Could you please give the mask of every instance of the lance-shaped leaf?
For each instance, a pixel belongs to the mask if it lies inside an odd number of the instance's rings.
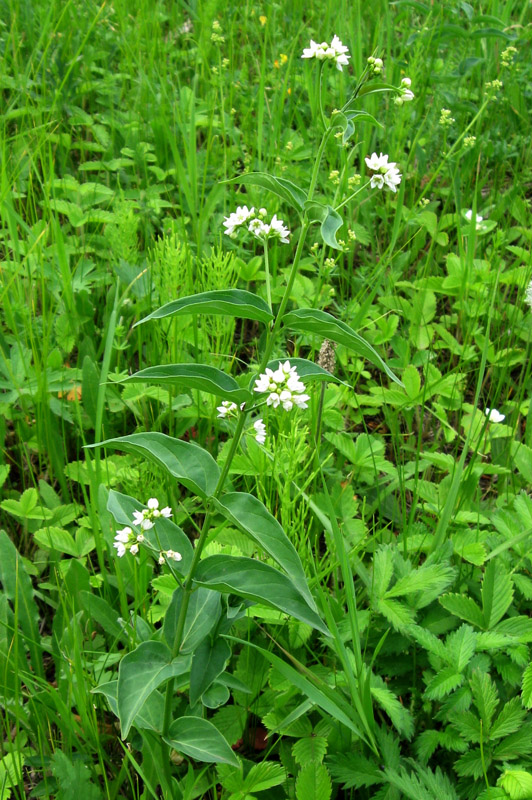
[[[194,578],[195,582],[203,586],[225,592],[232,592],[246,599],[278,609],[315,628],[325,634],[330,635],[327,628],[316,612],[308,604],[305,598],[290,579],[276,569],[255,559],[217,554],[203,559],[200,563]]]
[[[262,172],[254,172],[241,175],[224,182],[230,184],[237,183],[246,185],[250,185],[265,189],[277,195],[298,211],[301,211],[307,198],[306,193],[296,185],[290,181],[284,178],[278,178]]]
[[[209,636],[196,649],[192,657],[192,661],[190,677],[190,689],[189,694],[191,707],[195,705],[202,695],[223,672],[231,656],[231,648],[226,640],[218,637],[213,642]]]
[[[343,223],[343,219],[335,209],[328,205],[324,205],[315,201],[310,201],[305,204],[305,211],[310,220],[321,222],[320,230],[323,239],[326,244],[334,249],[343,250],[343,246],[339,245],[336,239],[336,234]]]
[[[296,367],[297,373],[300,379],[306,383],[312,381],[324,381],[341,383],[341,381],[331,373],[321,367],[317,364],[307,359],[290,357],[289,362],[291,367]],[[267,367],[275,371],[286,359],[276,359],[268,362]]]
[[[242,492],[226,493],[216,504],[219,510],[240,529],[249,536],[284,569],[299,592],[305,599],[310,608],[317,612],[317,607],[308,587],[306,577],[298,553],[279,523],[269,512],[262,502],[252,495]]]
[[[394,381],[403,387],[402,383],[370,344],[347,324],[335,318],[329,313],[315,309],[302,308],[291,311],[283,317],[283,324],[290,329],[307,333],[316,334],[345,346],[362,356],[381,369]]]
[[[142,642],[133,652],[124,656],[120,663],[118,680],[117,701],[117,708],[120,721],[122,738],[127,737],[133,721],[142,708],[148,697],[163,683],[169,679],[185,672],[190,669],[191,660],[190,656],[183,656],[173,659],[170,649],[164,642],[152,641]]]
[[[111,447],[147,457],[156,464],[162,466],[184,486],[202,497],[210,496],[214,492],[219,476],[219,468],[210,454],[202,448],[192,443],[179,440],[158,432],[136,433],[128,436],[109,439],[86,447]]]
[[[248,402],[251,398],[251,393],[245,389],[241,388],[233,377],[214,367],[206,365],[184,363],[148,367],[121,380],[120,383],[137,382],[146,382],[152,384],[172,385],[181,388],[200,390],[238,404]]]
[[[179,654],[186,654],[194,651],[210,632],[217,623],[221,614],[221,598],[218,592],[200,588],[192,593],[187,610]],[[165,615],[163,630],[163,635],[169,645],[172,646],[182,605],[184,591],[180,586],[173,594],[172,599]]]
[[[193,547],[188,537],[182,529],[171,520],[161,516],[155,522],[155,527],[143,532],[146,541],[154,547],[163,550],[173,550],[179,552],[182,557],[182,561],[173,563],[173,568],[181,574],[186,574],[190,567],[193,556]],[[142,511],[145,507],[135,499],[110,489],[107,504],[107,509],[113,516],[118,525],[129,526],[133,523],[133,511]]]
[[[269,322],[274,318],[271,310],[264,300],[248,291],[237,289],[215,290],[201,293],[177,299],[166,304],[135,324],[138,325],[152,319],[159,319],[171,316],[179,316],[203,313],[214,315],[223,315],[254,320],[265,323]]]
[[[163,740],[172,748],[199,761],[211,763],[225,763],[239,767],[239,761],[228,742],[213,724],[199,717],[186,716],[178,719],[171,723],[167,735]]]

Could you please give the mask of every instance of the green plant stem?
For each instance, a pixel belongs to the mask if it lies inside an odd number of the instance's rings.
[[[268,244],[267,239],[264,242],[264,256],[265,262],[266,290],[267,302],[271,309],[272,304],[271,297],[271,289],[270,270],[269,261]]]
[[[205,516],[190,568],[183,586],[183,595],[172,648],[172,658],[177,658],[181,646],[186,617],[193,587],[193,581],[209,532],[214,502],[219,498],[241,439],[248,414],[245,408],[239,416],[235,432],[215,489],[207,504]],[[276,338],[280,328],[298,270],[307,233],[311,222],[305,217],[300,231],[294,259],[282,299],[277,312],[273,326],[267,338],[265,349],[259,367],[259,373],[263,372],[271,356]],[[169,748],[163,739],[167,735],[171,720],[174,679],[170,679],[166,685],[164,715],[161,744],[162,748],[163,766],[166,777],[170,779],[170,771]],[[323,135],[314,164],[307,196],[308,201],[312,199],[317,182],[322,155],[332,129],[328,128]]]
[[[354,198],[358,194],[364,190],[369,186],[371,181],[369,181],[358,189],[347,198],[344,201],[334,208],[335,211],[337,211],[343,207]]]

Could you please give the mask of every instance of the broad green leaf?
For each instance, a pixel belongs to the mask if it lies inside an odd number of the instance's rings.
[[[24,567],[21,557],[5,531],[1,530],[0,535],[0,580],[4,591],[10,601],[15,613],[15,617],[23,634],[25,646],[29,649],[32,668],[38,677],[44,677],[44,673],[40,643],[41,635],[39,628],[39,613],[34,598],[32,582]]]
[[[166,550],[171,549],[180,553],[183,559],[179,562],[175,562],[173,569],[182,574],[186,574],[190,566],[194,552],[191,542],[182,529],[169,519],[160,516],[156,522],[154,528],[144,532],[145,539],[154,547]],[[133,512],[142,510],[144,506],[133,498],[110,489],[107,504],[107,509],[113,516],[117,524],[122,526],[131,525],[133,517]]]
[[[320,800],[329,800],[332,793],[332,785],[330,776],[325,765],[311,762],[301,769],[297,777],[296,784],[296,800],[309,800],[309,798],[320,798]]]
[[[336,690],[331,688],[325,683],[320,681],[320,687],[315,684],[319,679],[301,665],[301,669],[310,677],[307,677],[273,653],[254,644],[228,635],[227,639],[252,649],[262,654],[265,659],[292,685],[297,688],[315,705],[322,709],[334,719],[346,726],[358,737],[367,743],[367,739],[360,729],[357,715],[351,704],[344,699],[343,695]]]
[[[238,766],[239,762],[227,741],[213,724],[202,718],[191,716],[187,716],[178,719],[171,723],[168,733],[164,740],[168,745],[176,750],[185,754],[198,761],[213,763],[225,763]]]
[[[250,401],[252,396],[249,391],[240,387],[233,377],[218,369],[210,366],[185,363],[149,367],[121,380],[120,383],[137,382],[143,382],[172,385],[180,388],[200,390],[238,404]]]
[[[489,629],[496,625],[506,612],[511,604],[513,597],[513,586],[511,578],[502,565],[498,561],[494,560],[489,562],[484,574],[481,593],[482,599],[484,623],[484,628]]]
[[[117,702],[118,714],[120,721],[122,738],[126,738],[135,718],[152,692],[169,679],[185,672],[190,668],[191,660],[189,656],[180,656],[176,659],[172,659],[171,651],[165,643],[157,641],[148,641],[142,643],[132,652],[123,657],[120,663],[118,681]]]
[[[118,620],[119,616],[119,612],[111,607],[107,601],[95,594],[82,590],[79,594],[79,598],[82,606],[89,620],[93,620],[98,624],[111,636],[118,640],[119,639],[127,641],[127,636],[122,626]]]
[[[190,704],[192,708],[213,682],[224,670],[231,656],[231,648],[227,641],[221,638],[216,638],[212,642],[210,638],[206,638],[196,649],[193,654],[190,678]]]
[[[523,674],[522,683],[522,702],[524,707],[529,709],[532,708],[532,661],[526,668]]]
[[[109,439],[86,447],[110,447],[139,455],[148,458],[155,463],[165,468],[168,473],[174,477],[187,488],[204,498],[211,495],[215,490],[219,476],[219,468],[210,454],[199,446],[189,442],[185,442],[157,432],[132,434],[128,436]]]
[[[147,729],[161,732],[164,715],[164,698],[160,691],[155,690],[145,701],[142,708],[134,718],[133,723],[138,729]],[[91,690],[91,693],[104,695],[112,712],[118,717],[118,705],[117,700],[118,680],[114,680],[99,685],[95,688]]]
[[[352,350],[386,372],[387,376],[400,385],[403,385],[373,347],[362,337],[349,326],[326,312],[316,309],[304,308],[291,311],[283,317],[283,322],[286,327],[294,330],[317,335],[343,345]]]
[[[480,628],[484,628],[484,618],[481,610],[475,601],[471,598],[464,595],[453,593],[449,593],[441,596],[439,599],[440,604],[451,613]]]
[[[511,800],[530,800],[532,797],[532,774],[523,770],[519,770],[507,769],[499,778],[498,783],[508,794]]]
[[[269,191],[280,197],[295,209],[301,211],[306,201],[306,193],[293,183],[285,178],[277,178],[266,173],[258,172],[251,172],[236,177],[224,182],[230,184],[236,183],[240,184],[256,186]]]
[[[265,323],[269,322],[274,318],[271,310],[261,298],[247,291],[238,289],[229,289],[227,290],[215,290],[201,293],[177,299],[166,304],[135,324],[137,325],[147,322],[148,320],[165,318],[169,316],[179,316],[203,313],[215,315],[222,315],[254,320]]]
[[[306,359],[289,357],[289,362],[291,367],[296,367],[299,378],[304,382],[319,381],[335,382],[340,383],[339,379],[315,363]],[[281,363],[284,363],[283,359],[276,359],[268,362],[267,367],[273,370],[277,369]]]
[[[305,211],[308,217],[313,221],[317,221],[321,222],[320,231],[325,244],[335,249],[343,250],[342,246],[337,243],[336,236],[337,232],[343,224],[343,219],[337,211],[329,205],[325,205],[315,201],[310,201],[305,203]]]
[[[269,512],[259,499],[250,494],[239,492],[225,494],[217,503],[217,507],[227,518],[248,535],[286,571],[298,591],[305,599],[310,608],[317,612],[317,607],[307,584],[307,580],[298,554],[279,523]]]
[[[200,588],[192,592],[187,610],[180,649],[180,654],[192,653],[196,648],[210,632],[217,623],[221,614],[221,598],[218,592]],[[173,594],[171,602],[166,612],[163,628],[163,634],[169,646],[172,648],[183,597],[183,590],[180,586]]]
[[[232,592],[246,599],[265,604],[285,612],[310,625],[326,635],[329,635],[327,628],[314,610],[310,606],[289,578],[274,568],[255,559],[218,554],[209,556],[201,561],[194,577],[195,582],[200,585],[223,592]]]
[[[78,547],[71,533],[64,529],[54,526],[50,526],[39,530],[34,533],[33,537],[40,546],[46,549],[53,549],[65,554],[76,557],[79,556]]]
[[[57,790],[54,794],[56,798],[83,798],[83,800],[101,800],[102,794],[100,787],[91,781],[91,773],[87,766],[80,760],[71,761],[65,753],[58,749],[54,753],[50,760],[50,765],[53,775],[57,782]]]

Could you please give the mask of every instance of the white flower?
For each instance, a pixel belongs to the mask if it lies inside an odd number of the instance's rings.
[[[532,310],[532,280],[528,285],[528,286],[525,293],[525,301],[531,308]]]
[[[120,542],[115,540],[113,544],[117,551],[117,555],[118,557],[122,557],[126,554],[126,549],[124,544]]]
[[[139,511],[135,510],[133,513],[133,524],[138,526],[142,525],[142,523],[145,517],[143,511]]]
[[[158,563],[161,565],[164,565],[165,561],[165,557],[163,553],[161,552],[158,559]]]
[[[335,64],[338,70],[342,71],[343,67],[348,65],[350,57],[348,54],[348,48],[344,46],[338,36],[335,35],[330,45],[326,42],[318,44],[311,39],[309,48],[304,48],[301,58],[315,58],[319,60],[332,60]]]
[[[473,213],[471,209],[469,209],[464,212],[464,215],[467,221],[471,221]],[[476,214],[475,217],[475,222],[478,223],[482,222],[483,218],[483,216]]]
[[[396,188],[401,182],[401,175],[398,169],[392,166],[383,176],[384,182],[387,188],[396,193]]]
[[[411,79],[407,77],[403,77],[401,81],[401,86],[403,87],[410,88],[411,84]]]
[[[368,168],[375,171],[370,180],[370,188],[385,188],[396,193],[396,187],[400,185],[402,176],[397,167],[396,162],[389,162],[387,153],[378,155],[374,152],[370,157],[366,157],[365,161]]]
[[[366,157],[365,160],[367,167],[372,170],[377,172],[383,167],[388,168],[388,155],[384,155],[381,153],[378,157],[375,151],[373,153],[370,157]]]
[[[223,419],[227,417],[232,415],[237,409],[237,405],[233,402],[227,401],[222,401],[221,406],[217,407],[218,414],[218,418],[222,418]]]
[[[116,532],[114,540],[113,545],[116,548],[118,557],[124,556],[127,551],[127,546],[133,534],[132,530],[128,525],[121,530]]]
[[[142,534],[138,534],[136,538],[137,542],[142,543],[145,539],[144,535]]]
[[[139,548],[138,544],[133,544],[130,549],[131,554],[135,555],[138,554],[139,550]]]
[[[161,509],[161,516],[168,518],[172,516],[172,511],[170,507],[163,507],[165,508]]]
[[[485,413],[488,418],[490,422],[499,423],[505,419],[505,415],[500,413],[497,409],[486,408]]]
[[[269,226],[269,233],[278,236],[279,240],[283,243],[289,243],[289,238],[290,233],[289,229],[285,226],[282,220],[277,219],[277,217],[274,213],[274,215]]]
[[[159,503],[158,499],[154,498],[150,498],[147,502],[147,508],[151,510],[158,509],[159,505]]]
[[[254,208],[248,209],[248,206],[237,207],[236,212],[232,212],[229,216],[225,218],[223,224],[226,229],[225,233],[231,236],[234,234],[236,229],[243,224],[250,218],[254,216]]]
[[[262,393],[268,392],[266,404],[275,408],[282,404],[284,410],[291,411],[293,407],[306,408],[306,402],[310,397],[304,393],[305,386],[299,379],[296,367],[291,366],[289,361],[279,363],[277,370],[273,371],[269,368],[255,381],[254,391]]]
[[[384,184],[384,176],[379,173],[375,173],[372,177],[370,181],[370,188],[376,188],[380,189],[383,188]]]
[[[267,237],[270,231],[270,226],[266,224],[259,218],[255,218],[249,223],[248,230],[258,238],[263,239]]]
[[[182,555],[178,552],[170,549],[166,551],[166,556],[168,559],[172,559],[176,561],[181,561],[182,559]]]
[[[147,518],[144,518],[141,523],[140,525],[141,529],[146,530],[152,529],[154,525],[153,521]]]
[[[256,441],[260,444],[264,444],[266,439],[266,427],[261,418],[260,418],[254,422],[253,426],[255,430],[255,437]]]

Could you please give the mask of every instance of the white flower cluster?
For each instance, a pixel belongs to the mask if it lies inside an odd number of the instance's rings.
[[[225,233],[232,238],[236,238],[238,229],[247,223],[247,230],[252,233],[255,237],[263,241],[270,238],[276,238],[283,243],[289,243],[290,232],[282,220],[278,219],[275,213],[269,223],[264,222],[267,215],[267,211],[264,207],[255,212],[254,206],[250,209],[246,206],[238,206],[237,210],[224,219]]]
[[[396,162],[388,162],[388,155],[380,154],[378,157],[375,151],[369,158],[365,157],[366,166],[375,173],[371,178],[370,184],[371,188],[385,188],[396,193],[398,184],[400,185],[402,177],[396,165]]]
[[[344,65],[348,65],[351,56],[346,54],[349,52],[347,47],[343,45],[339,38],[335,35],[332,40],[330,46],[327,42],[317,43],[312,40],[310,42],[310,47],[304,49],[301,58],[306,59],[315,58],[318,60],[332,60],[335,64],[338,70],[342,71]]]
[[[253,423],[253,427],[255,431],[255,437],[256,441],[260,444],[264,444],[266,440],[266,427],[261,418],[259,418]]]
[[[219,412],[217,416],[222,419],[229,418],[237,416],[238,407],[236,403],[226,400],[221,402],[221,406],[216,407],[218,412]],[[240,404],[240,409],[241,411],[245,408],[245,403]]]
[[[484,229],[485,225],[482,224],[484,219],[482,215],[475,214],[475,227],[477,231]],[[472,222],[473,218],[473,210],[469,209],[463,212],[465,218],[468,222]]]
[[[158,564],[163,565],[167,559],[169,560],[173,560],[178,562],[182,560],[182,557],[180,553],[176,551],[171,550],[163,551],[161,552],[158,559]]]
[[[255,384],[254,391],[261,393],[269,392],[266,403],[276,408],[280,405],[288,412],[295,406],[302,409],[308,408],[307,401],[311,398],[304,393],[305,387],[299,378],[296,367],[291,367],[288,359],[284,364],[280,363],[278,368],[274,371],[267,367],[264,374],[260,375]]]
[[[532,311],[532,281],[530,281],[527,287],[525,294],[525,301],[530,307]]]
[[[394,99],[394,103],[399,106],[406,102],[409,102],[413,100],[415,96],[411,89],[411,79],[405,76],[401,81],[399,89],[400,94],[396,95]]]
[[[132,525],[139,527],[142,531],[151,529],[154,525],[153,520],[159,517],[164,517],[168,518],[173,515],[169,506],[159,510],[159,501],[155,498],[150,498],[147,503],[147,508],[142,511],[133,511]],[[126,526],[121,530],[116,533],[113,545],[116,548],[118,557],[123,557],[128,550],[133,556],[139,553],[139,544],[144,541],[144,537],[143,532],[136,534],[130,526]]]

